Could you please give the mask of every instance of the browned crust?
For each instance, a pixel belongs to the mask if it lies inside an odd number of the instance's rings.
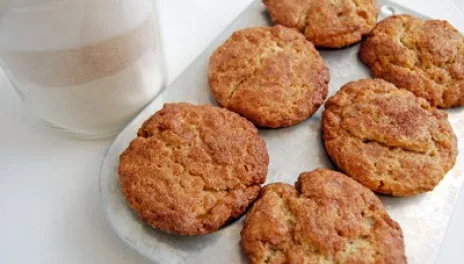
[[[407,89],[417,96],[427,99],[431,105],[443,108],[448,108],[464,105],[464,38],[455,28],[446,21],[434,20],[421,20],[409,15],[400,15],[390,17],[380,22],[367,38],[361,47],[359,54],[362,61],[368,66],[375,77],[382,78],[395,84],[399,87]]]
[[[257,130],[250,122],[236,114],[224,109],[210,106],[197,106],[185,103],[167,104],[145,122],[138,132],[138,136],[121,155],[118,172],[122,192],[129,205],[142,221],[156,228],[173,233],[189,235],[199,235],[215,231],[229,221],[240,216],[256,198],[266,178],[269,159],[264,141],[258,135]]]
[[[210,59],[209,70],[209,81],[212,93],[220,105],[240,114],[259,126],[274,128],[292,126],[310,117],[320,106],[328,95],[329,72],[322,58],[312,44],[305,40],[304,36],[294,30],[280,26],[243,29],[236,32],[220,47],[213,54]]]
[[[375,0],[263,0],[273,21],[278,24],[297,29],[305,34],[306,38],[318,47],[333,48],[340,48],[348,46],[361,41],[363,35],[368,34],[376,24],[378,13],[379,12]]]
[[[398,196],[408,196],[432,190],[455,164],[457,153],[457,139],[447,118],[447,114],[431,106],[426,100],[416,97],[410,92],[404,89],[398,89],[392,84],[380,79],[366,79],[346,84],[338,92],[326,102],[322,122],[324,143],[328,154],[341,170],[362,184],[377,192]]]
[[[262,191],[259,198],[247,214],[244,227],[241,233],[243,248],[251,263],[256,264],[270,263],[274,264],[295,263],[317,264],[322,263],[354,264],[365,263],[401,264],[406,262],[405,251],[402,232],[400,226],[389,217],[379,199],[368,189],[343,174],[325,169],[319,169],[314,171],[301,174],[295,187],[281,183],[267,185]]]

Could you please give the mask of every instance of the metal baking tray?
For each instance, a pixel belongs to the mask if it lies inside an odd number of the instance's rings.
[[[217,104],[211,96],[208,84],[207,71],[209,58],[212,52],[235,31],[242,28],[257,26],[264,26],[272,24],[260,0],[256,0],[192,63],[182,75],[136,117],[116,138],[109,148],[102,165],[101,176],[101,196],[109,223],[122,240],[140,253],[156,263],[168,264],[179,263],[248,263],[240,248],[240,232],[243,222],[243,218],[233,222],[214,233],[202,236],[192,237],[167,234],[142,224],[127,206],[119,188],[117,169],[120,154],[135,136],[137,130],[145,119],[161,108],[165,102],[190,102],[196,104]],[[464,108],[449,110],[449,118],[459,139],[460,153],[456,165],[432,192],[409,198],[380,197],[392,218],[399,222],[404,232],[408,262],[418,264],[433,263],[436,257],[463,180],[464,163],[461,163],[464,143]],[[293,127],[281,129],[260,129],[259,133],[266,142],[270,158],[269,170],[267,183],[280,181],[293,184],[300,172],[312,170],[319,167],[334,168],[326,153],[321,140],[321,108],[314,116],[300,124]],[[359,44],[346,49],[320,51],[330,69],[331,76],[329,96],[333,95],[343,84],[353,80],[369,77],[369,72],[357,57]],[[380,0],[381,12],[379,20],[393,14],[408,13],[423,18],[427,18],[392,2]]]

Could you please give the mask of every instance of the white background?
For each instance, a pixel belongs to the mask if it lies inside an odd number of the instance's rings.
[[[99,170],[102,158],[111,140],[93,141],[77,141],[52,133],[47,129],[31,125],[31,120],[24,114],[18,97],[3,75],[0,74],[0,264],[22,263],[150,263],[135,252],[124,245],[107,225],[98,192]],[[170,81],[174,80],[203,49],[249,4],[251,0],[216,1],[208,0],[163,0],[161,4],[161,17],[164,43]],[[464,197],[461,191],[460,198],[444,240],[437,263],[462,263],[464,257]],[[446,14],[455,7],[447,1],[439,0],[396,0],[401,3],[427,15],[438,18],[449,19]],[[453,18],[452,23],[464,33],[464,24]],[[460,5],[464,8],[464,0],[454,0]]]

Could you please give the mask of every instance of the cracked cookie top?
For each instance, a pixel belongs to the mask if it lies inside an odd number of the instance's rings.
[[[407,196],[432,190],[453,166],[456,160],[457,152],[457,139],[447,118],[447,114],[433,107],[424,99],[415,96],[410,92],[404,89],[399,89],[392,84],[380,79],[366,79],[349,83],[326,102],[326,109],[323,114],[323,137],[326,149],[331,158],[341,170],[362,184],[377,192],[398,196]]]
[[[235,32],[225,43],[214,52],[210,59],[209,70],[209,81],[212,93],[220,105],[240,114],[259,126],[274,128],[292,126],[308,118],[316,111],[326,98],[328,92],[329,72],[321,56],[311,43],[305,39],[303,35],[295,30],[280,26],[268,27],[249,28]]]
[[[269,159],[264,141],[258,136],[257,129],[246,119],[228,110],[210,106],[197,106],[185,103],[174,103],[166,105],[146,121],[138,131],[138,135],[121,155],[118,172],[122,192],[129,205],[142,221],[154,227],[168,232],[187,235],[198,235],[213,232],[231,220],[240,216],[256,198],[266,178]]]
[[[378,10],[375,0],[265,0],[263,1],[267,8],[271,18],[274,22],[288,27],[295,28],[304,33],[307,39],[312,42],[318,47],[333,48],[340,48],[348,46],[361,41],[363,35],[368,34],[376,24],[378,14]]]
[[[271,184],[264,187],[259,198],[247,214],[244,227],[241,233],[243,247],[252,264],[297,264],[304,263],[308,264],[331,263],[393,263],[397,264],[406,263],[405,251],[403,237],[400,226],[388,216],[380,200],[371,191],[355,181],[341,173],[325,169],[318,169],[314,171],[302,173],[294,187],[290,185],[281,183]]]
[[[390,17],[380,22],[363,43],[359,54],[362,61],[368,66],[375,77],[382,78],[395,84],[399,87],[407,89],[417,96],[427,99],[431,105],[443,108],[449,108],[464,105],[464,37],[451,25],[447,21],[433,20],[421,20],[409,15],[399,15]]]

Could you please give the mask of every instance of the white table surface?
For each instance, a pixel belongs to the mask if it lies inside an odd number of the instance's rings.
[[[111,140],[91,141],[81,141],[71,139],[52,133],[47,129],[31,125],[31,121],[23,111],[18,96],[0,71],[0,264],[19,263],[150,263],[126,246],[112,231],[106,222],[98,191],[100,163]],[[249,4],[251,0],[218,1],[204,0],[166,0],[161,2],[161,17],[166,56],[170,82],[175,79],[202,50]],[[464,255],[464,200],[463,190],[460,196],[436,263],[463,263]],[[401,3],[427,15],[438,18],[451,19],[444,14],[456,7],[450,2],[438,0],[396,0]],[[450,21],[464,33],[464,24],[459,18]],[[464,0],[455,0],[457,4],[464,8]]]

